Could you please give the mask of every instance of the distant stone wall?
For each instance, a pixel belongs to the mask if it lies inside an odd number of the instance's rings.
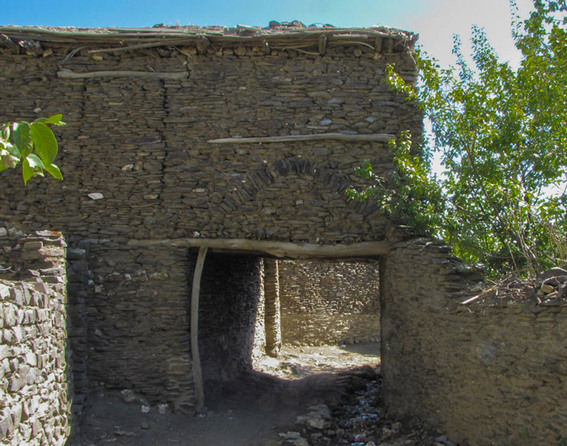
[[[65,445],[71,433],[71,414],[72,378],[67,359],[66,308],[66,275],[65,268],[66,244],[59,233],[44,231],[28,236],[8,226],[0,225],[0,428],[0,444],[13,446],[46,444],[53,445]]]
[[[544,307],[525,303],[511,304],[507,306],[460,305],[475,289],[476,273],[451,256],[449,247],[426,239],[401,244],[386,258],[383,276],[382,367],[386,402],[393,415],[411,420],[419,419],[447,434],[453,440],[465,445],[490,445],[559,444],[567,438],[567,306]]]
[[[284,343],[320,345],[325,344],[350,344],[362,342],[378,342],[380,337],[380,287],[378,262],[332,262],[310,261],[280,261],[280,278],[282,337]]]

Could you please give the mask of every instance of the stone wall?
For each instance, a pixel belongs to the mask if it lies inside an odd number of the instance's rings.
[[[69,245],[71,338],[78,393],[85,394],[89,385],[131,389],[144,395],[151,404],[168,403],[179,411],[191,411],[194,404],[190,349],[188,304],[195,260],[182,240],[243,239],[329,245],[385,240],[388,223],[373,205],[347,200],[344,189],[360,182],[352,170],[366,160],[371,160],[377,173],[392,169],[392,155],[385,142],[337,139],[262,143],[215,144],[208,141],[228,137],[263,137],[341,133],[345,135],[398,134],[404,129],[420,135],[422,114],[414,105],[390,90],[385,79],[385,67],[392,62],[408,80],[416,80],[412,35],[384,30],[352,35],[351,31],[325,31],[329,37],[306,37],[303,30],[276,43],[271,36],[253,38],[223,37],[223,31],[208,36],[210,47],[200,47],[203,31],[183,33],[183,42],[160,39],[156,46],[116,51],[112,47],[141,43],[108,31],[64,33],[1,29],[12,41],[34,40],[42,51],[15,49],[0,41],[0,123],[63,112],[67,127],[55,130],[60,141],[60,164],[65,179],[62,183],[51,178],[30,181],[24,189],[19,172],[3,171],[0,193],[0,217],[29,229],[56,228],[64,233]],[[163,72],[184,74],[176,78],[158,77]],[[314,49],[306,46],[307,39],[314,42]],[[302,50],[292,49],[299,39]],[[68,78],[70,72],[85,76]]]
[[[567,440],[567,341],[564,335],[567,329],[567,306],[542,307],[529,303],[517,303],[504,306],[460,305],[474,292],[477,273],[451,256],[449,247],[429,240],[400,244],[386,259],[383,274],[382,341],[382,367],[386,402],[393,415],[411,420],[419,419],[447,434],[453,440],[465,445],[559,444]]]
[[[380,337],[380,298],[379,269],[377,261],[358,262],[280,261],[280,281],[282,316],[282,338],[284,343],[316,345],[349,344],[364,342],[378,342]]]
[[[60,233],[42,231],[28,236],[7,225],[0,225],[0,432],[0,444],[17,446],[24,445],[65,445],[71,431],[71,409],[72,381],[67,359],[66,306],[66,274],[65,269],[66,245]]]
[[[346,141],[334,140],[293,142],[212,144],[210,140],[226,137],[262,137],[342,132],[346,135],[397,134],[409,128],[415,136],[421,133],[422,112],[388,87],[384,74],[386,65],[391,63],[410,80],[416,76],[415,66],[406,47],[378,55],[372,50],[355,53],[355,48],[343,45],[330,46],[324,56],[281,50],[268,54],[252,52],[240,56],[230,52],[196,55],[189,55],[174,49],[105,53],[95,58],[87,51],[105,44],[90,43],[69,57],[70,44],[43,43],[53,51],[46,57],[38,58],[0,49],[0,122],[63,113],[67,126],[58,133],[61,143],[60,163],[66,181],[32,181],[22,195],[21,180],[15,172],[5,172],[0,213],[30,226],[47,222],[71,235],[91,239],[110,239],[114,242],[190,237],[201,238],[245,238],[332,244],[384,239],[387,222],[373,206],[346,199],[344,189],[359,182],[352,169],[369,159],[378,174],[392,168],[392,156],[385,141]],[[58,78],[59,71],[70,70],[77,73],[138,72],[142,69],[157,72],[187,72],[187,80],[144,80],[133,76],[74,79]],[[17,190],[22,196],[18,203],[9,199]]]
[[[56,132],[61,142],[60,165],[66,180],[32,180],[24,189],[19,172],[1,172],[0,217],[30,231],[50,227],[62,231],[69,245],[69,330],[77,395],[74,408],[80,408],[90,385],[133,390],[143,394],[151,404],[168,403],[177,411],[192,412],[195,402],[189,332],[189,299],[196,256],[189,247],[206,240],[240,239],[315,245],[337,249],[358,242],[396,242],[389,221],[370,203],[357,203],[346,199],[345,188],[361,183],[352,170],[368,159],[378,174],[392,170],[392,154],[384,137],[409,129],[417,138],[422,132],[422,115],[415,105],[389,89],[384,68],[391,63],[408,81],[415,81],[414,35],[393,30],[295,30],[224,35],[227,30],[152,30],[135,33],[119,31],[20,30],[3,27],[0,45],[0,123],[62,113],[69,126]],[[382,365],[386,401],[393,415],[425,422],[467,445],[556,444],[567,437],[565,309],[516,305],[508,308],[465,308],[458,303],[475,291],[476,273],[451,256],[449,247],[429,240],[396,243],[391,252],[382,251],[380,282]],[[65,307],[62,239],[51,233],[40,233],[19,247],[2,245],[3,273],[1,368],[0,430],[8,444],[20,444],[33,436],[55,445],[68,434],[68,382],[65,373]],[[278,325],[271,311],[265,312],[261,251],[246,255],[211,253],[203,275],[202,339],[203,362],[209,399],[251,368],[252,352],[266,346],[265,331]],[[325,301],[326,320],[347,313],[361,317],[352,307],[344,307],[346,294]],[[296,314],[316,308],[323,300],[296,301],[282,298]],[[241,138],[312,137],[313,139],[250,143]],[[321,337],[315,319],[304,327],[314,337]],[[23,336],[51,334],[30,345]],[[316,139],[314,135],[339,133],[340,138]],[[241,137],[222,144],[211,140]]]

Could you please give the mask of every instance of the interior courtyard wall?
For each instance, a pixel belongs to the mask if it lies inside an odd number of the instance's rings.
[[[357,261],[341,262],[319,261],[286,261],[280,261],[280,279],[282,334],[283,342],[304,345],[335,345],[374,342],[380,342],[380,291],[379,270],[378,261]]]

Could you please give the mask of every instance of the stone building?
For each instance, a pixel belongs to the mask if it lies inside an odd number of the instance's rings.
[[[50,178],[30,182],[26,188],[16,172],[2,172],[0,218],[28,230],[51,229],[63,232],[68,246],[68,332],[72,354],[75,411],[79,409],[90,385],[139,391],[153,404],[167,402],[178,411],[191,413],[200,405],[191,342],[191,317],[199,314],[199,345],[205,389],[209,392],[226,382],[237,381],[251,370],[252,350],[277,348],[277,301],[273,259],[377,260],[380,266],[381,334],[385,397],[392,415],[420,419],[469,444],[515,444],[515,427],[534,424],[534,438],[557,441],[567,423],[565,390],[546,392],[550,408],[544,425],[528,410],[514,412],[529,390],[511,388],[501,404],[460,406],[464,380],[458,372],[464,363],[474,379],[491,372],[503,377],[499,346],[459,304],[471,291],[473,273],[450,254],[450,248],[432,240],[410,240],[371,204],[349,201],[344,190],[361,182],[353,170],[367,159],[379,175],[394,167],[388,141],[408,129],[417,137],[422,132],[422,113],[410,102],[389,89],[384,75],[389,63],[408,81],[415,82],[414,34],[389,28],[341,29],[272,23],[269,28],[224,28],[80,29],[0,28],[0,123],[62,113],[68,127],[58,132],[63,183]],[[201,285],[199,313],[189,311],[196,282]],[[556,313],[552,323],[565,326],[564,313]],[[565,359],[564,346],[549,353]],[[560,377],[549,389],[562,389]],[[201,278],[196,264],[205,259]],[[527,375],[540,377],[526,364]],[[492,386],[484,390],[495,399]],[[453,346],[452,338],[467,346]]]

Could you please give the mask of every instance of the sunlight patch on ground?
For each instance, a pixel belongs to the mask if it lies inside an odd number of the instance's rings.
[[[264,357],[256,361],[255,370],[286,379],[299,379],[318,373],[332,373],[365,365],[377,366],[380,362],[380,343],[367,343],[345,346],[299,346],[283,345],[278,358]]]

